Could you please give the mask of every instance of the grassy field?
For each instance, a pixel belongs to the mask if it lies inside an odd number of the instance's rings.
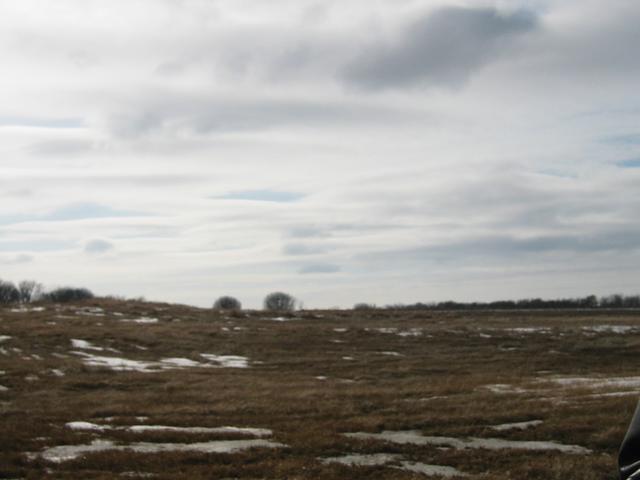
[[[162,479],[387,479],[440,478],[427,472],[490,480],[615,479],[617,450],[637,402],[640,317],[633,312],[490,312],[476,313],[365,311],[303,311],[284,317],[264,312],[220,313],[184,306],[106,301],[0,310],[0,478],[65,479],[157,478]]]

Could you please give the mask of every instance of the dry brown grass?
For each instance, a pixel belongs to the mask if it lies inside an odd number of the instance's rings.
[[[640,331],[621,334],[610,332],[589,333],[583,328],[601,325],[639,325],[637,314],[534,312],[475,313],[358,311],[298,312],[290,322],[264,320],[275,315],[261,312],[230,314],[181,306],[104,300],[25,313],[0,310],[0,334],[13,337],[0,344],[6,354],[0,353],[0,384],[10,389],[0,393],[0,478],[31,478],[82,479],[137,478],[146,473],[161,479],[265,478],[270,479],[405,479],[426,477],[389,467],[353,467],[319,462],[319,458],[354,453],[399,453],[409,460],[452,466],[483,480],[615,479],[615,454],[637,401],[635,395],[600,397],[593,394],[624,390],[619,387],[595,388],[592,384],[566,388],[545,380],[554,376],[621,377],[638,375],[635,361],[640,343]],[[69,430],[64,425],[73,420],[120,426],[136,424],[212,427],[229,425],[273,429],[273,440],[288,445],[285,449],[256,449],[233,454],[102,452],[57,464],[26,456],[50,446],[87,443],[99,437],[122,443],[145,441],[185,443],[246,436],[112,430],[98,433]],[[589,456],[546,452],[439,449],[433,446],[403,445],[346,438],[342,432],[418,429],[426,435],[461,437],[497,437],[516,440],[543,440],[580,445],[594,451]],[[72,337],[121,352],[90,352],[101,355],[151,361],[174,356],[200,360],[199,353],[248,356],[252,368],[191,368],[150,373],[120,372],[85,365],[79,355],[70,354]],[[545,421],[533,429],[495,432],[490,425],[538,419]],[[158,317],[157,324],[125,323],[122,319],[143,316]],[[106,316],[79,315],[79,308],[103,307]],[[494,393],[487,385],[508,384],[509,393]],[[548,329],[524,332],[509,329],[531,327]],[[396,333],[420,331],[420,336],[401,336]],[[66,373],[56,377],[53,369]]]

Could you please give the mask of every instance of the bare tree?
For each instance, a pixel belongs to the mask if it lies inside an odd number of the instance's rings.
[[[43,288],[41,284],[35,281],[31,280],[24,280],[19,283],[18,287],[20,298],[20,303],[28,303],[33,302],[37,300],[42,297],[43,292]]]
[[[291,311],[295,310],[296,306],[296,299],[292,296],[286,293],[282,292],[273,292],[265,297],[264,302],[264,309],[272,311]]]
[[[219,310],[241,310],[242,306],[240,301],[234,297],[230,296],[220,296],[215,302],[212,309]]]
[[[20,292],[12,282],[0,280],[0,304],[8,304],[15,303],[19,302],[20,298]]]

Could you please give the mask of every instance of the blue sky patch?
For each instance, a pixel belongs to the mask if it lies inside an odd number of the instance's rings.
[[[617,166],[624,168],[640,168],[640,158],[636,158],[634,159],[630,159],[622,161],[616,163]]]

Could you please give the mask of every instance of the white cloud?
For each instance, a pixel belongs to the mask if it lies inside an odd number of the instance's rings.
[[[0,4],[0,54],[4,60],[0,84],[0,254],[6,278],[32,277],[53,285],[65,280],[94,290],[209,305],[218,292],[230,292],[248,306],[259,306],[264,293],[285,287],[309,306],[350,305],[360,300],[377,303],[514,296],[547,296],[632,290],[631,273],[639,261],[634,224],[639,201],[639,169],[625,167],[640,156],[639,136],[640,105],[635,101],[640,67],[635,51],[640,6],[624,0],[603,3],[596,0],[495,1],[330,1],[184,0],[113,2],[90,0],[26,0]],[[471,22],[475,27],[454,35],[455,26]],[[430,39],[437,33],[446,46],[436,48]],[[393,67],[389,51],[406,60]],[[102,255],[85,255],[86,250],[108,253],[108,263]]]

